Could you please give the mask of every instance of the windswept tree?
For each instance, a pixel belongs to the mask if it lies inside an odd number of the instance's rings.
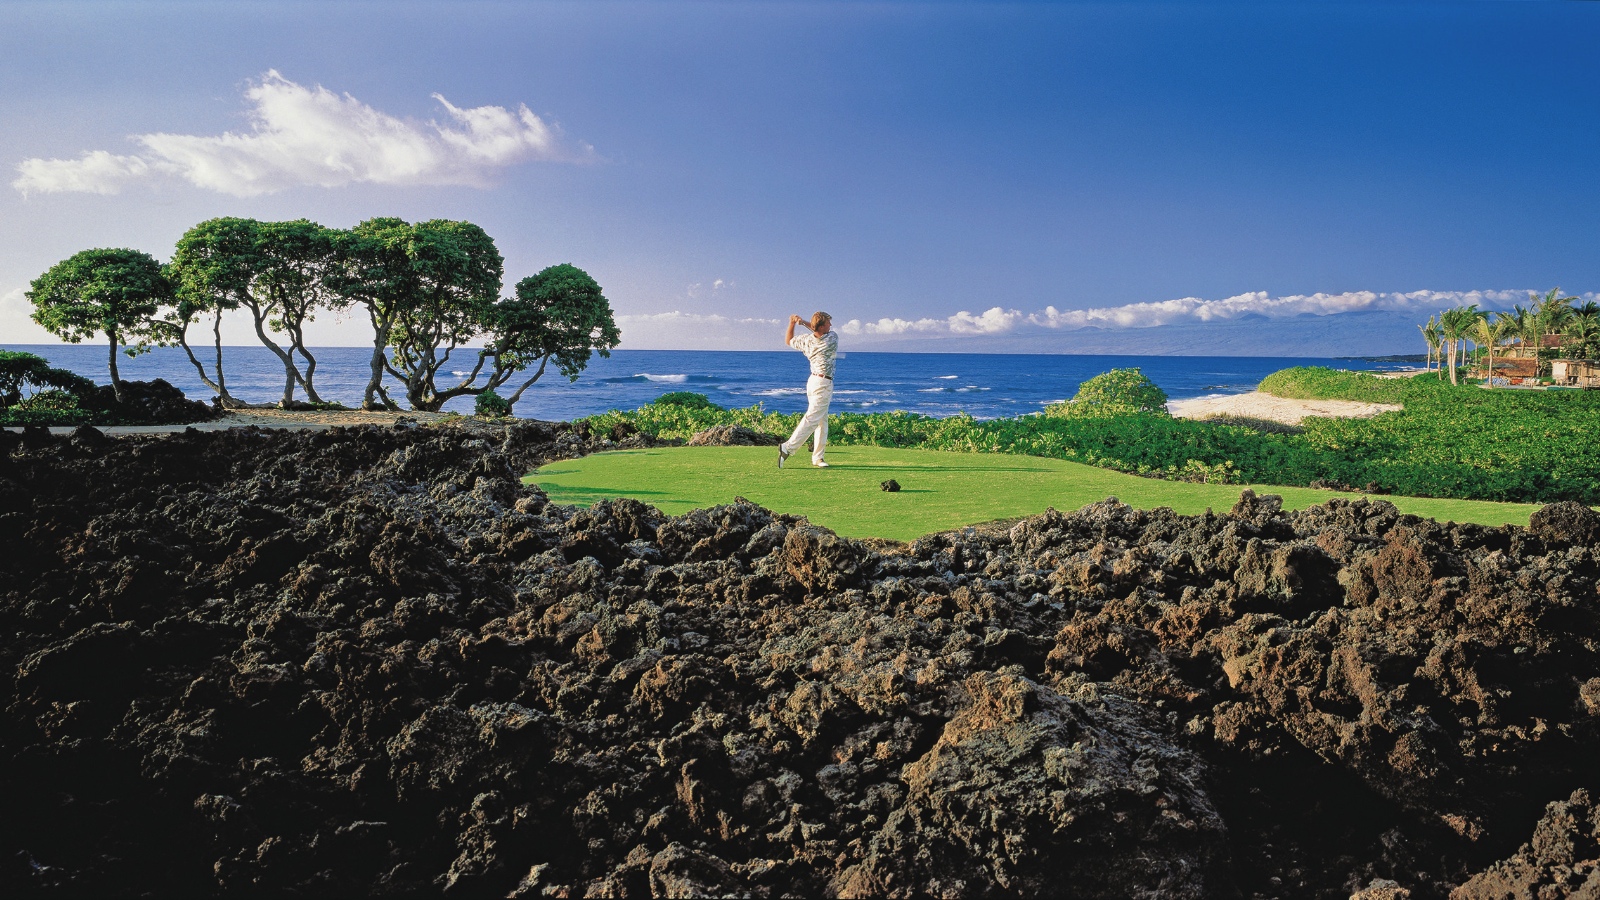
[[[93,249],[80,252],[50,268],[32,283],[26,295],[36,308],[32,319],[53,334],[72,344],[103,333],[109,345],[108,366],[114,394],[119,403],[125,399],[117,364],[118,350],[124,350],[131,357],[146,351],[154,329],[153,320],[161,306],[171,300],[173,291],[160,263],[148,254],[134,249]]]
[[[507,400],[508,414],[530,386],[542,377],[551,361],[568,381],[576,381],[596,351],[603,358],[620,342],[620,333],[614,321],[613,312],[599,285],[585,271],[569,264],[560,264],[518,281],[514,296],[494,305],[489,316],[491,339],[484,352],[493,366],[485,390],[495,390],[531,369],[532,375],[523,379]]]
[[[194,226],[180,238],[167,271],[175,289],[176,301],[173,312],[163,323],[169,340],[181,346],[203,382],[217,394],[221,405],[227,408],[241,408],[249,405],[231,396],[224,373],[221,327],[223,313],[237,309],[249,299],[252,284],[263,266],[259,246],[259,224],[253,220],[229,217],[212,219]],[[209,374],[188,343],[188,328],[201,316],[210,316],[214,351],[214,372]]]
[[[437,386],[438,373],[446,371],[452,357],[492,325],[492,308],[499,295],[504,263],[491,237],[475,224],[461,221],[433,220],[416,224],[408,254],[413,281],[411,294],[395,309],[388,342],[391,352],[384,365],[387,372],[402,382],[412,409],[435,412],[453,397],[480,393],[484,387],[475,384],[489,357],[478,349],[465,350],[478,356],[474,365],[456,384],[442,389]]]
[[[336,233],[306,219],[283,222],[256,223],[258,269],[244,304],[250,311],[259,340],[279,357],[285,368],[284,407],[293,405],[294,388],[298,383],[312,403],[323,403],[313,383],[317,362],[306,345],[304,329],[319,308],[332,308],[341,302],[338,294],[329,290],[324,278],[335,263]],[[283,333],[288,339],[288,349],[281,347],[267,335],[267,328]],[[297,353],[304,362],[303,371],[294,359]]]
[[[414,226],[399,218],[373,218],[338,236],[335,249],[335,260],[328,277],[329,286],[348,304],[359,304],[366,310],[374,332],[374,345],[368,382],[363,393],[362,409],[399,409],[382,385],[390,339],[402,312],[420,292],[421,272],[416,264],[418,245]],[[440,233],[430,228],[426,234],[432,238]],[[424,247],[424,258],[431,256]]]

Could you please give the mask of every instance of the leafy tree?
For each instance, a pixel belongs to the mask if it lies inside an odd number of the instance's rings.
[[[241,408],[249,405],[232,396],[228,389],[223,364],[221,324],[224,313],[238,308],[249,300],[252,285],[263,266],[259,243],[259,223],[248,219],[225,217],[205,221],[188,230],[179,240],[167,272],[176,289],[176,303],[173,314],[164,324],[170,339],[181,346],[204,383],[216,392],[224,408]],[[215,361],[214,378],[196,356],[187,340],[188,328],[199,316],[211,315]]]
[[[319,308],[338,306],[343,300],[324,281],[335,262],[336,233],[307,219],[256,224],[256,257],[259,267],[243,302],[251,311],[258,338],[282,360],[285,370],[284,407],[292,405],[295,385],[299,383],[312,403],[323,403],[313,384],[317,362],[305,345],[304,328]],[[290,339],[287,351],[267,336],[265,326],[283,333]],[[294,360],[296,352],[304,361],[303,372]]]
[[[584,271],[569,264],[554,265],[518,282],[514,296],[494,305],[489,316],[491,340],[485,351],[493,366],[487,388],[492,391],[511,380],[513,376],[538,366],[505,401],[511,409],[529,387],[541,378],[552,361],[569,381],[576,381],[596,351],[603,359],[620,341],[620,333],[614,321],[613,312],[599,285]]]
[[[124,394],[117,368],[117,355],[125,341],[133,341],[124,350],[131,357],[149,350],[146,340],[157,335],[153,320],[160,307],[171,299],[173,292],[159,262],[142,251],[127,249],[94,249],[82,251],[55,265],[31,283],[27,296],[36,308],[32,320],[67,342],[76,343],[103,333],[109,344],[109,370],[115,398],[122,403]]]
[[[418,243],[413,225],[397,218],[374,218],[363,222],[339,237],[335,253],[336,260],[329,273],[329,286],[348,304],[359,303],[367,312],[374,331],[374,348],[370,363],[370,377],[363,394],[362,409],[399,409],[398,404],[390,399],[382,384],[390,339],[402,310],[412,303],[419,293],[422,279],[417,262]],[[429,246],[423,244],[423,259],[430,257]],[[437,236],[437,230],[428,230],[425,237]]]
[[[1081,384],[1077,393],[1068,403],[1055,405],[1046,409],[1047,415],[1074,418],[1093,418],[1145,414],[1167,416],[1167,395],[1137,368],[1115,369],[1087,380]]]
[[[484,389],[475,383],[490,355],[481,351],[472,370],[456,385],[440,390],[435,380],[457,350],[490,327],[492,311],[501,286],[504,263],[491,238],[480,227],[463,221],[435,220],[415,224],[407,252],[409,293],[396,295],[388,341],[391,353],[384,363],[386,371],[402,382],[413,410],[436,411],[455,396],[475,394]]]

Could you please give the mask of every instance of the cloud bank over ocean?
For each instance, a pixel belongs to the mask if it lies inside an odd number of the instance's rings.
[[[1252,292],[1218,300],[1190,298],[1063,311],[1051,305],[1031,313],[995,306],[976,314],[965,310],[945,317],[860,319],[845,317],[845,309],[834,309],[837,330],[854,346],[867,350],[966,352],[1118,352],[1187,353],[1224,352],[1230,355],[1329,354],[1383,354],[1421,352],[1415,327],[1437,310],[1471,304],[1487,310],[1505,310],[1529,302],[1529,290],[1476,290],[1472,291],[1353,292],[1272,297],[1267,292]],[[782,320],[677,312],[618,316],[626,347],[637,348],[763,349],[781,344]],[[1305,349],[1284,346],[1285,342],[1305,344]],[[1579,299],[1590,300],[1600,296],[1589,292]]]
[[[17,165],[13,187],[24,194],[66,192],[114,194],[131,184],[180,179],[200,188],[244,198],[306,185],[327,188],[362,183],[399,186],[489,186],[500,169],[527,161],[578,162],[594,158],[593,148],[564,140],[558,128],[542,120],[522,104],[515,111],[499,106],[458,108],[437,92],[431,96],[442,106],[447,121],[414,122],[382,112],[349,95],[297,84],[271,69],[243,93],[249,104],[249,131],[207,135],[151,133],[131,137],[143,150],[130,156],[94,149],[75,159],[29,158]]]

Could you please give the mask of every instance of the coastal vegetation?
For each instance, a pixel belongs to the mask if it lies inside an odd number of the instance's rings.
[[[363,409],[400,409],[384,388],[385,375],[399,382],[411,409],[436,412],[453,397],[476,395],[515,385],[504,401],[508,415],[526,390],[553,365],[564,376],[575,381],[595,353],[605,356],[621,341],[611,308],[598,284],[582,270],[567,264],[551,266],[518,282],[511,297],[501,298],[504,263],[491,237],[472,222],[434,220],[412,224],[396,218],[372,218],[350,229],[328,228],[305,219],[277,223],[227,217],[202,222],[183,234],[166,265],[139,250],[89,249],[62,261],[33,281],[26,295],[35,306],[34,321],[72,344],[103,335],[109,346],[109,375],[120,400],[124,387],[116,369],[118,352],[134,356],[153,346],[179,346],[223,409],[249,406],[228,389],[222,340],[223,315],[247,311],[257,337],[284,365],[284,390],[276,405],[293,409],[300,393],[314,406],[326,406],[315,385],[317,361],[306,341],[307,327],[320,314],[365,311],[374,331],[371,375],[363,396]],[[191,327],[209,321],[214,359],[203,363],[190,341]],[[441,383],[440,375],[466,369],[457,383]]]
[[[1403,404],[1404,409],[1367,419],[1310,418],[1295,431],[1271,433],[1229,423],[1171,418],[1163,410],[1104,416],[1054,414],[983,420],[961,415],[940,419],[906,412],[830,415],[830,440],[838,444],[1022,454],[1083,463],[1135,475],[1187,482],[1337,488],[1407,496],[1521,502],[1568,500],[1600,504],[1600,449],[1591,438],[1600,422],[1600,392],[1483,391],[1430,374],[1399,380],[1309,367],[1276,373],[1261,384],[1264,391],[1304,399],[1350,399]],[[624,422],[656,437],[685,438],[716,425],[733,424],[784,436],[792,430],[799,415],[768,412],[759,405],[738,410],[680,400],[590,417],[591,428],[608,429]]]

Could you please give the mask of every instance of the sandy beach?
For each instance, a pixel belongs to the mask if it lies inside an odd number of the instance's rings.
[[[1299,400],[1282,398],[1258,391],[1241,394],[1170,401],[1168,408],[1173,417],[1203,419],[1219,417],[1236,417],[1274,421],[1290,425],[1299,425],[1306,417],[1364,418],[1402,409],[1401,405],[1338,400]]]

